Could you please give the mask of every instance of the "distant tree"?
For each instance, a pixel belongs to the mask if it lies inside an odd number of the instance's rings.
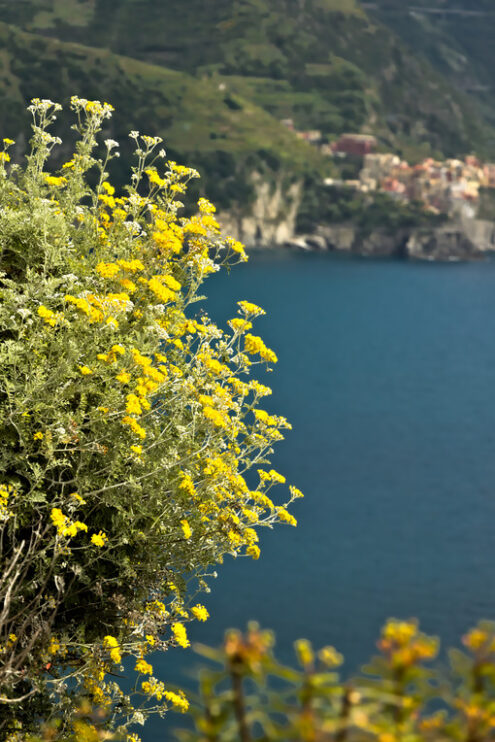
[[[269,455],[289,423],[282,417],[269,414],[259,406],[271,389],[246,376],[254,364],[275,364],[276,354],[251,332],[253,320],[265,312],[251,302],[239,301],[237,314],[223,331],[202,311],[193,312],[203,280],[222,266],[247,259],[241,243],[221,236],[211,203],[200,198],[196,215],[181,219],[179,199],[196,171],[166,160],[159,139],[132,132],[137,158],[128,186],[118,195],[108,180],[107,165],[118,153],[116,141],[105,140],[103,160],[96,156],[97,135],[112,111],[109,104],[72,98],[78,138],[72,157],[55,175],[48,170],[49,154],[60,141],[47,131],[61,106],[38,98],[30,105],[34,134],[25,169],[10,162],[8,138],[0,155],[0,628],[0,738],[20,739],[56,717],[61,735],[77,731],[76,706],[104,709],[106,729],[125,733],[130,723],[143,722],[150,713],[189,706],[183,693],[169,690],[146,659],[148,652],[189,645],[185,622],[209,617],[195,594],[207,590],[211,568],[227,554],[259,557],[257,526],[283,522],[296,525],[286,506],[301,493],[293,486],[282,504],[273,504],[271,489],[286,479],[269,467]],[[128,692],[116,682],[124,657],[135,656],[136,681]]]

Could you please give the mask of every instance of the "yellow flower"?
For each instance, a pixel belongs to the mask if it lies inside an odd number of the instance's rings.
[[[180,483],[179,488],[185,490],[191,497],[195,495],[195,489],[193,481],[190,475],[184,474]]]
[[[40,430],[33,435],[33,439],[36,440],[42,440],[44,436],[44,435]]]
[[[153,669],[152,665],[147,662],[143,659],[139,659],[136,663],[135,668],[135,670],[141,674],[147,674],[151,675],[153,673]]]
[[[266,346],[260,337],[247,334],[245,337],[245,352],[246,352],[252,355],[259,353],[260,357],[267,362],[276,363],[278,359],[275,353],[270,349],[266,347]]]
[[[246,550],[246,555],[251,556],[254,560],[258,560],[260,555],[260,551],[259,547],[255,544],[251,544]]]
[[[203,408],[203,413],[205,417],[213,422],[217,427],[221,427],[225,428],[227,425],[226,416],[217,410],[213,409],[214,408],[208,406]]]
[[[279,520],[293,526],[297,526],[297,521],[295,517],[288,512],[285,508],[281,507],[277,507],[276,510]]]
[[[311,643],[305,639],[301,639],[294,642],[294,646],[299,660],[303,666],[307,666],[312,664],[314,660],[314,655]]]
[[[318,656],[323,663],[329,667],[337,667],[341,665],[343,661],[343,657],[334,647],[330,646],[325,646],[318,652]]]
[[[142,450],[143,450],[141,445],[131,445],[130,448],[132,452],[139,456],[140,455],[142,454]]]
[[[181,690],[179,694],[171,691],[164,691],[163,694],[168,701],[169,701],[177,708],[183,713],[187,712],[189,708],[189,703]]]
[[[257,316],[266,314],[266,312],[260,307],[253,303],[246,301],[239,301],[237,303],[243,313],[247,315],[252,315]]]
[[[192,530],[187,520],[186,521],[185,519],[180,521],[181,526],[183,531],[184,537],[186,540],[190,539],[192,534]]]
[[[129,426],[134,433],[143,440],[146,436],[146,432],[144,428],[138,424],[138,422],[133,418],[129,416],[125,416],[122,420],[122,424]]]
[[[44,319],[45,323],[53,327],[56,325],[60,317],[60,315],[54,312],[43,305],[38,308],[37,312],[40,317]]]
[[[120,285],[125,289],[131,293],[135,292],[137,287],[135,283],[129,279],[126,278],[119,281]]]
[[[67,181],[68,180],[64,177],[59,177],[47,175],[45,175],[45,182],[50,186],[58,187],[62,187],[66,185]]]
[[[103,643],[105,648],[110,650],[109,652],[111,660],[118,665],[121,661],[121,653],[119,648],[119,644],[116,638],[110,635],[104,636],[104,641]]]
[[[233,330],[238,333],[246,332],[252,328],[252,323],[246,319],[240,318],[234,318],[230,320],[229,319],[228,323]]]
[[[124,260],[117,260],[118,265],[124,269],[133,273],[139,271],[144,271],[145,267],[141,261],[136,259],[130,261]]]
[[[50,640],[50,643],[48,647],[48,653],[51,655],[55,655],[60,649],[60,643],[56,638],[52,636]]]
[[[96,270],[102,277],[109,278],[114,278],[120,271],[120,266],[115,263],[107,263],[101,262],[96,266]]]
[[[101,547],[105,546],[105,544],[108,539],[107,535],[102,531],[100,530],[98,534],[93,534],[91,537],[91,543],[101,548]]]
[[[153,276],[148,282],[148,286],[151,291],[155,294],[158,299],[164,303],[167,303],[176,299],[176,293],[168,287],[163,285],[162,280],[166,277],[160,276]]]
[[[206,608],[202,604],[198,604],[191,608],[191,612],[195,617],[198,621],[205,622],[209,618],[209,614]]]
[[[116,378],[119,382],[123,384],[127,384],[129,383],[131,379],[131,375],[125,371],[121,371],[116,377]]]
[[[85,376],[93,374],[93,371],[87,366],[78,366],[80,373]]]
[[[115,188],[107,181],[106,181],[102,183],[102,187],[106,192],[109,196],[113,196],[115,193]]]
[[[11,159],[9,154],[5,152],[0,152],[0,162],[9,162],[10,160]]]
[[[127,400],[126,406],[126,410],[129,415],[141,415],[143,411],[140,402],[139,398],[134,394],[128,394],[126,398]]]
[[[186,629],[182,623],[174,622],[171,627],[174,638],[177,644],[183,648],[186,648],[190,646],[190,643],[187,637]]]

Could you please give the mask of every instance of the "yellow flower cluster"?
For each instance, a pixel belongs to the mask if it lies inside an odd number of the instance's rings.
[[[151,675],[153,673],[153,669],[152,665],[147,662],[142,658],[136,662],[135,669],[138,673]]]
[[[106,635],[104,639],[103,645],[105,649],[109,650],[109,654],[111,659],[115,664],[119,664],[121,661],[121,653],[118,640],[114,637],[110,635]]]
[[[146,437],[146,430],[133,418],[127,415],[122,420],[122,424],[129,427],[135,435],[144,440]]]
[[[278,359],[275,353],[267,347],[261,338],[248,333],[245,337],[245,352],[246,352],[252,355],[259,354],[262,360],[272,363],[276,363]]]
[[[307,667],[312,665],[314,661],[314,654],[313,649],[311,644],[308,640],[304,639],[298,639],[294,644],[297,656],[299,661],[303,667]]]
[[[42,318],[47,325],[54,327],[58,323],[63,314],[54,312],[43,305],[41,305],[37,311],[38,315]]]
[[[163,695],[168,701],[172,703],[174,707],[183,713],[186,713],[188,710],[190,705],[184,693],[181,690],[178,694],[172,691],[164,691]]]
[[[258,316],[266,314],[265,310],[253,303],[244,300],[237,302],[240,309],[245,315],[252,316]]]
[[[96,533],[91,536],[91,543],[99,548],[104,547],[108,539],[107,535],[102,531],[100,530],[96,535]]]
[[[188,540],[190,539],[192,535],[192,531],[191,527],[189,523],[186,519],[184,519],[180,521],[180,522],[183,533],[185,539]]]
[[[209,614],[207,610],[203,605],[197,604],[191,608],[191,612],[198,621],[205,622],[209,618]]]
[[[181,481],[178,487],[186,492],[193,498],[196,493],[194,483],[190,475],[182,473]]]
[[[180,647],[185,648],[189,647],[190,643],[187,636],[187,632],[185,626],[178,622],[174,622],[171,627],[174,640]]]
[[[252,328],[252,322],[246,319],[237,317],[239,318],[234,318],[228,321],[229,326],[236,332],[240,334],[246,332]]]
[[[0,484],[0,522],[5,521],[13,515],[13,511],[9,509],[9,501],[15,496],[16,490],[12,485]]]
[[[58,535],[64,538],[73,538],[81,531],[87,532],[88,529],[87,525],[79,521],[71,521],[69,517],[64,514],[59,508],[53,508],[50,515],[51,519],[57,530]]]
[[[419,631],[417,621],[399,621],[392,619],[385,624],[378,646],[388,658],[393,667],[405,667],[414,665],[422,661],[433,659],[438,651],[438,640],[427,636]]]
[[[297,526],[297,521],[295,517],[291,514],[283,507],[276,507],[276,512],[278,517],[280,521],[288,524],[293,526]]]
[[[55,187],[64,187],[67,183],[67,179],[64,177],[59,177],[47,175],[45,177],[45,181],[47,185]]]
[[[344,659],[343,655],[338,652],[333,646],[327,646],[318,651],[318,656],[323,664],[330,668],[334,668],[338,667],[343,664]]]
[[[165,303],[175,301],[177,298],[176,289],[171,287],[176,284],[180,290],[180,285],[171,277],[167,275],[162,276],[158,275],[154,275],[148,282],[148,287],[156,296],[161,302]]]
[[[172,161],[161,170],[149,155],[158,139],[134,133],[138,162],[131,185],[120,196],[106,179],[90,199],[82,197],[81,183],[92,159],[90,138],[112,109],[106,104],[74,97],[71,104],[76,113],[81,141],[58,174],[42,173],[42,213],[52,254],[69,267],[56,291],[40,274],[39,302],[33,299],[28,311],[37,315],[27,376],[41,399],[19,405],[19,427],[36,466],[44,460],[49,481],[54,463],[67,473],[67,482],[41,488],[50,505],[41,504],[55,555],[74,569],[66,590],[84,574],[84,585],[78,583],[75,603],[102,590],[104,600],[115,600],[115,583],[100,579],[103,567],[120,572],[121,545],[128,544],[128,573],[143,581],[143,591],[133,592],[133,581],[123,586],[114,626],[104,640],[73,643],[70,656],[93,702],[113,713],[124,697],[105,678],[111,662],[119,664],[125,655],[136,657],[135,670],[146,677],[142,687],[144,694],[185,711],[188,701],[150,676],[154,668],[144,659],[151,646],[160,650],[171,644],[189,647],[185,620],[207,621],[208,611],[200,602],[189,609],[184,565],[199,577],[227,553],[260,557],[256,528],[281,521],[296,524],[285,503],[276,505],[266,493],[285,479],[273,470],[261,472],[258,490],[251,491],[244,477],[254,462],[266,462],[267,452],[288,425],[286,419],[259,409],[259,399],[272,393],[269,387],[247,377],[257,355],[262,361],[275,362],[277,357],[257,336],[248,334],[264,309],[246,300],[238,303],[238,313],[223,331],[196,307],[200,284],[206,275],[245,259],[244,247],[236,240],[222,238],[212,203],[200,197],[195,216],[179,216],[177,196],[197,173]],[[9,491],[0,488],[0,521],[18,507]],[[67,358],[73,373],[64,384],[64,363],[54,364],[56,357]],[[118,502],[119,518],[97,517]],[[40,100],[33,104],[44,116],[53,104]],[[90,533],[85,521],[108,529]],[[43,135],[45,151],[56,139]],[[16,185],[12,200],[25,198]],[[108,156],[117,144],[106,140]],[[47,389],[58,389],[57,396],[45,394]],[[158,639],[170,628],[170,639]],[[160,558],[165,544],[167,560]]]

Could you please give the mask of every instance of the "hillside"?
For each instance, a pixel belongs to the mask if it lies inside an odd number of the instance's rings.
[[[170,157],[185,161],[201,170],[206,178],[201,187],[221,206],[227,207],[234,201],[249,201],[253,195],[248,176],[254,171],[265,173],[267,178],[280,170],[294,177],[309,173],[318,167],[315,151],[308,144],[299,141],[266,112],[249,101],[221,90],[212,80],[200,80],[184,73],[92,48],[19,31],[0,22],[0,133],[17,140],[17,157],[24,151],[29,133],[29,121],[24,105],[33,97],[48,97],[66,104],[72,94],[110,101],[117,110],[105,133],[125,144],[119,166],[126,169],[130,152],[128,134],[131,129],[163,137]],[[67,143],[60,156],[69,154],[71,145]],[[60,132],[65,141],[69,132]]]
[[[422,54],[453,84],[474,98],[490,121],[495,121],[495,67],[493,63],[493,48],[495,36],[495,7],[492,0],[415,0],[409,3],[404,0],[376,0],[365,5],[374,18],[387,25],[409,46]]]
[[[229,95],[241,95],[277,118],[293,118],[298,129],[320,129],[329,139],[347,130],[375,132],[383,149],[394,149],[412,160],[428,154],[458,155],[475,150],[482,154],[495,153],[495,135],[471,100],[450,83],[426,47],[415,55],[401,39],[402,31],[386,18],[372,17],[354,0],[215,0],[214,4],[196,0],[173,3],[163,0],[22,0],[2,3],[2,19],[35,33],[103,48],[153,65],[183,71],[201,81],[201,86],[221,85]],[[403,0],[383,0],[383,5],[396,5]],[[201,139],[201,124],[198,118],[196,132]],[[73,64],[71,73],[78,78]]]

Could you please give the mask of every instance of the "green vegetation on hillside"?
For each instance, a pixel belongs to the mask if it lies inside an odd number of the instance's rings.
[[[24,104],[33,97],[55,98],[63,103],[67,101],[74,89],[88,99],[104,99],[119,107],[119,115],[105,126],[107,135],[124,142],[131,128],[163,137],[170,158],[189,162],[206,176],[202,186],[220,207],[226,207],[234,201],[249,202],[252,195],[249,176],[254,171],[265,173],[268,179],[279,170],[286,171],[296,177],[317,169],[318,162],[315,150],[305,143],[299,141],[266,112],[248,100],[220,89],[215,81],[195,78],[189,75],[102,50],[22,32],[0,22],[0,132],[15,136],[17,143],[16,156],[20,156],[25,148],[27,132]],[[130,143],[118,165],[114,165],[115,177],[121,180],[128,163]],[[68,143],[59,155],[70,158],[70,148]]]
[[[402,202],[395,200],[388,194],[379,192],[371,194],[357,191],[353,188],[331,187],[320,184],[309,184],[303,191],[303,197],[297,220],[297,231],[303,233],[312,233],[319,224],[337,224],[348,223],[357,226],[364,234],[376,229],[381,229],[393,233],[400,229],[423,226],[437,227],[446,220],[447,216],[426,212],[422,204],[418,202]]]
[[[474,103],[479,105],[489,121],[495,123],[495,67],[493,63],[493,49],[495,33],[495,8],[492,0],[418,0],[408,3],[403,0],[375,0],[376,9],[370,11],[379,21],[387,25],[412,49],[422,54],[455,86],[471,96]],[[417,9],[413,12],[409,11],[410,6]]]
[[[346,130],[375,132],[383,149],[393,149],[412,159],[430,154],[459,155],[476,150],[482,153],[495,152],[494,133],[482,118],[474,103],[449,82],[420,54],[413,54],[393,31],[369,17],[356,0],[236,0],[217,0],[213,3],[195,0],[180,3],[152,0],[75,0],[67,4],[56,0],[26,0],[13,4],[4,2],[3,19],[32,31],[103,48],[109,46],[113,52],[158,66],[180,70],[194,76],[206,87],[209,81],[224,85],[228,96],[242,95],[278,118],[293,118],[298,129],[319,129],[330,139]],[[201,136],[202,124],[200,118],[191,135]]]

